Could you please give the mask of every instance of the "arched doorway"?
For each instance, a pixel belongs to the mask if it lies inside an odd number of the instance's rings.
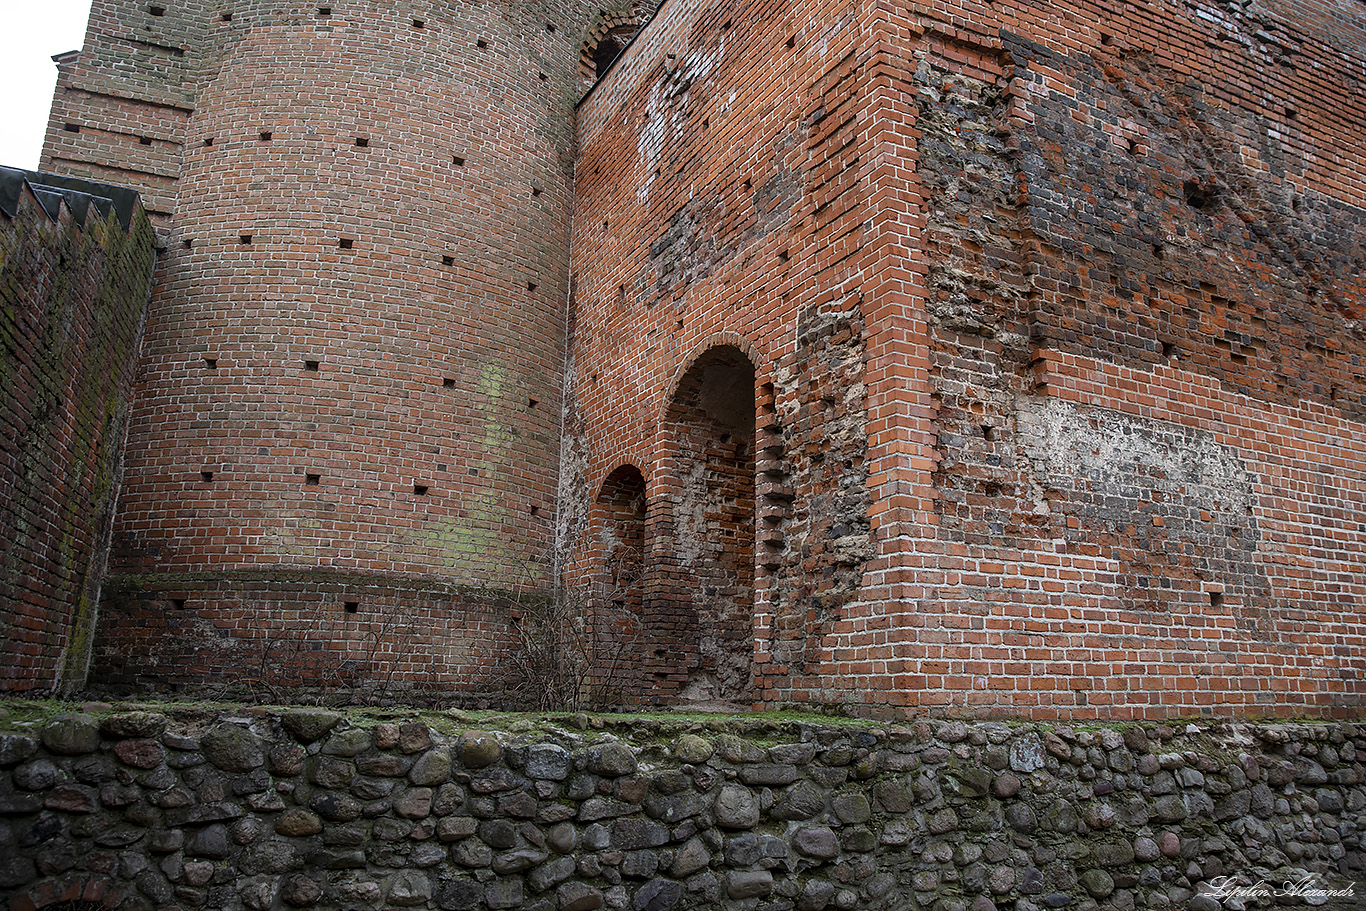
[[[655,692],[682,702],[724,702],[745,705],[752,701],[751,671],[753,648],[755,513],[755,368],[744,352],[726,344],[706,350],[683,374],[668,405],[662,428],[667,451],[661,453],[660,504],[654,515],[651,546],[651,602],[648,612],[655,647]]]
[[[639,469],[632,465],[621,465],[607,476],[588,514],[588,582],[585,618],[593,651],[588,683],[595,705],[603,707],[636,701],[642,686],[640,658],[643,638],[642,605],[646,510],[646,483]]]

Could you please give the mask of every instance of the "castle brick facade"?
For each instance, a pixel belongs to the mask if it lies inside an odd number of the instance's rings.
[[[606,701],[833,705],[868,715],[934,711],[1131,719],[1210,713],[1344,715],[1360,708],[1366,669],[1366,335],[1362,327],[1366,222],[1361,75],[1366,42],[1359,20],[1329,1],[1056,4],[667,0],[611,67],[598,49],[651,11],[367,3],[150,6],[100,0],[85,50],[64,62],[43,167],[105,179],[114,167],[142,192],[166,245],[149,316],[92,682],[128,688],[236,681],[269,688],[349,686],[368,678],[485,696],[531,650],[536,616],[568,617],[585,684]]]

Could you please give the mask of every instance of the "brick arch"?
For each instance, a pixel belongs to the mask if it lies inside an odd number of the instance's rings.
[[[599,496],[612,477],[621,473],[633,471],[641,475],[642,480],[648,488],[649,476],[635,461],[628,459],[619,459],[616,461],[609,463],[611,467],[602,472],[600,481],[590,488],[598,491]]]
[[[625,38],[624,46],[654,14],[657,4],[645,0],[636,4],[628,11],[603,11],[601,16],[588,31],[581,45],[580,56],[580,75],[590,85],[602,75],[598,66],[598,51],[604,41]]]
[[[654,425],[658,428],[666,418],[679,389],[679,385],[700,359],[716,349],[726,347],[735,348],[746,357],[754,368],[757,384],[763,374],[760,369],[763,359],[752,341],[741,334],[729,331],[719,331],[709,335],[694,346],[689,354],[675,369],[667,385],[668,393],[661,401]]]

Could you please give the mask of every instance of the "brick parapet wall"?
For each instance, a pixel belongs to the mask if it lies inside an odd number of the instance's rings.
[[[154,225],[164,232],[174,211],[185,130],[195,104],[198,75],[205,64],[204,43],[213,24],[220,19],[219,5],[196,1],[159,4],[128,0],[102,0],[92,5],[85,41],[78,52],[59,60],[59,73],[40,167],[46,170],[138,189]]]
[[[134,371],[154,262],[153,229],[138,205],[126,230],[114,213],[103,221],[93,204],[81,219],[63,201],[54,220],[24,182],[13,214],[0,213],[0,425],[3,429],[3,462],[0,466],[0,538],[5,542],[0,577],[0,690],[45,693],[77,689],[84,681],[121,474],[121,457]]]

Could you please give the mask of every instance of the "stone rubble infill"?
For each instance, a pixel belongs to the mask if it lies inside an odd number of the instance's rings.
[[[609,717],[562,727],[517,723],[520,733],[461,730],[453,717],[379,724],[326,711],[176,712],[67,714],[0,734],[0,892],[13,897],[2,911],[26,911],[73,899],[116,909],[434,909],[438,911],[592,911],[902,909],[993,911],[1176,909],[1223,911],[1272,906],[1272,899],[1214,899],[1201,890],[1229,875],[1278,885],[1288,880],[1353,891],[1356,897],[1302,905],[1348,909],[1366,904],[1363,839],[1366,822],[1366,724],[1235,724],[1090,730],[927,721],[901,726],[814,724],[759,718],[697,722]]]

